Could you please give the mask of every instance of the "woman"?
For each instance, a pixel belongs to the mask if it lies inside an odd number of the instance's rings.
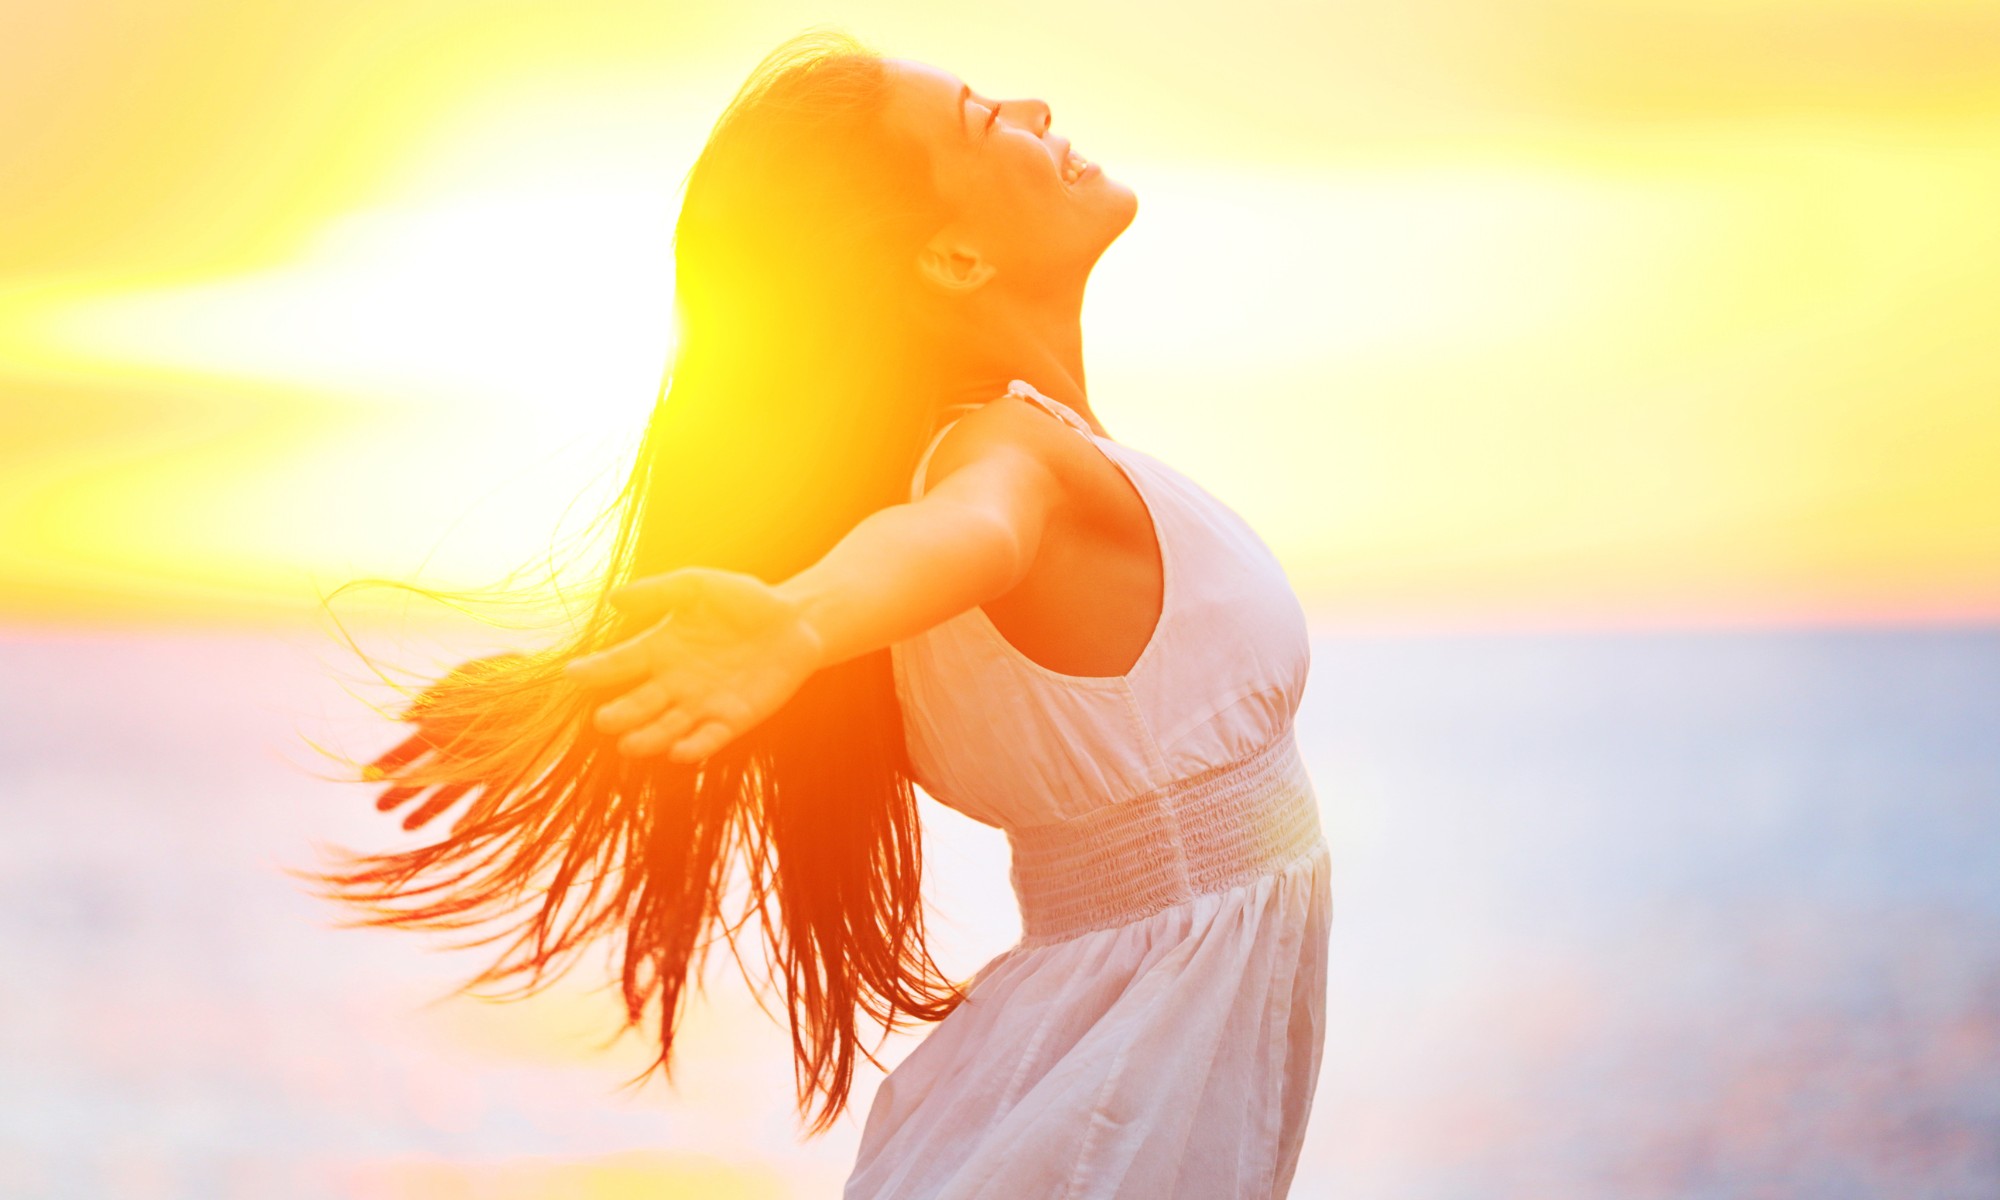
[[[1171,468],[1108,437],[1085,393],[1079,314],[1089,269],[1136,213],[1133,192],[1070,152],[1040,100],[994,100],[935,67],[877,56],[838,34],[808,34],[768,57],[725,112],[690,176],[676,232],[678,347],[621,507],[615,550],[583,628],[544,651],[475,661],[430,686],[403,715],[418,731],[365,768],[413,828],[464,802],[448,836],[412,850],[357,858],[325,878],[381,925],[497,929],[503,952],[475,983],[545,984],[601,937],[615,948],[631,1023],[657,1012],[661,1067],[668,1065],[685,985],[719,935],[730,944],[753,915],[792,1028],[800,1108],[822,1132],[845,1107],[864,1026],[943,1021],[878,1089],[847,1197],[1271,1197],[1289,1188],[1320,1062],[1329,892],[1327,851],[1291,731],[1308,660],[1303,615],[1276,560],[1238,515]],[[925,946],[913,787],[1007,833],[1025,935],[960,988],[942,976]]]

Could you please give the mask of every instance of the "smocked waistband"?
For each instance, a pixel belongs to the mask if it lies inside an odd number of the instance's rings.
[[[1057,939],[1132,922],[1203,894],[1226,890],[1287,866],[1322,843],[1316,798],[1290,729],[1255,752],[1071,819],[1007,830],[1012,852],[1011,878],[1022,918],[1024,939]]]

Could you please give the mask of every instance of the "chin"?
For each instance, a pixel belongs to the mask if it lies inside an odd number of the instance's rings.
[[[1103,253],[1131,224],[1137,212],[1137,198],[1132,189],[1108,177],[1100,176],[1084,203],[1069,211],[1062,237],[1042,244],[1039,265],[1028,273],[1032,278],[1061,280],[1065,286],[1087,277]]]
[[[1131,188],[1107,177],[1101,177],[1104,194],[1101,205],[1094,205],[1100,218],[1101,240],[1099,250],[1107,247],[1130,226],[1136,216],[1138,205],[1136,194]]]
[[[1117,208],[1116,232],[1120,233],[1132,223],[1138,210],[1138,203],[1136,192],[1126,185],[1112,181],[1106,181],[1115,192],[1119,202]]]

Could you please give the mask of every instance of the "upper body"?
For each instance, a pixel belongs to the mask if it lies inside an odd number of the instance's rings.
[[[447,835],[422,847],[364,858],[334,879],[338,894],[405,928],[455,928],[490,917],[516,932],[484,980],[542,980],[587,940],[616,933],[628,1014],[657,1014],[664,1066],[695,953],[723,926],[725,856],[750,864],[748,908],[786,915],[771,931],[799,1056],[801,1105],[821,1097],[819,1129],[839,1111],[864,1048],[860,1018],[942,1018],[962,998],[925,951],[916,821],[893,672],[894,648],[981,613],[1024,661],[1068,679],[1121,679],[1143,660],[1175,589],[1144,499],[1112,459],[1085,385],[1081,307],[1091,268],[1137,213],[1132,190],[1073,154],[1041,100],[993,100],[950,73],[815,32],[768,55],[723,112],[687,180],[674,233],[674,365],[620,498],[619,534],[588,615],[544,651],[476,660],[424,690],[402,717],[419,729],[365,766],[362,778],[390,779],[377,807],[409,806],[406,829],[463,804]],[[1278,610],[1229,609],[1235,598],[1280,594],[1247,585],[1208,592],[1201,619],[1253,622]],[[1072,411],[1094,440],[1003,392],[1018,378]],[[926,436],[948,423],[919,494],[897,500]]]
[[[776,709],[810,673],[910,637],[979,606],[1008,641],[1037,663],[1068,676],[1119,676],[1130,669],[1152,636],[1164,592],[1164,567],[1146,504],[1114,462],[1024,400],[1007,395],[982,405],[950,426],[932,454],[922,496],[871,514],[814,566],[773,587],[739,575],[692,569],[632,585],[633,607],[678,613],[648,634],[571,664],[572,675],[613,686],[638,680],[638,687],[599,709],[599,728],[621,735],[621,749],[691,761],[714,751]]]
[[[1055,826],[1114,807],[1264,751],[1289,734],[1305,685],[1311,655],[1304,615],[1282,567],[1250,523],[1200,484],[1152,455],[1093,430],[1078,413],[1018,379],[1005,399],[1033,401],[1046,423],[1114,471],[1143,505],[1145,547],[1135,562],[1156,567],[1157,599],[1143,643],[1107,670],[1067,670],[1035,651],[993,617],[993,605],[978,606],[890,646],[912,775],[930,795],[978,820],[1009,830]],[[927,464],[919,462],[910,493],[919,498],[930,485]]]
[[[1084,285],[1097,258],[1134,217],[1132,191],[1073,154],[1041,100],[990,100],[946,71],[894,59],[890,119],[927,150],[933,181],[953,215],[920,249],[911,267],[930,302],[922,311],[941,370],[932,424],[952,423],[932,454],[923,495],[869,515],[811,567],[775,585],[697,568],[635,584],[625,592],[630,612],[663,614],[680,604],[680,623],[572,663],[571,676],[585,683],[633,690],[601,708],[598,723],[628,753],[694,761],[714,752],[775,710],[811,673],[914,635],[977,606],[1028,657],[1066,675],[1113,676],[1128,670],[1150,638],[1163,597],[1163,569],[1144,501],[1112,461],[1023,399],[1003,396],[1009,378],[1032,378],[1101,434],[1083,383],[1081,313]],[[694,612],[710,613],[709,629],[696,627]]]

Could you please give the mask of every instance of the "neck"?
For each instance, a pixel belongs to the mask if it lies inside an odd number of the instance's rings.
[[[957,345],[944,366],[939,397],[941,405],[982,403],[1004,395],[1011,380],[1021,379],[1048,396],[1075,410],[1090,426],[1100,427],[1088,404],[1084,373],[1081,322],[1081,289],[1057,303],[1041,302],[1031,305],[1005,302],[1000,298],[969,313],[972,334]]]

